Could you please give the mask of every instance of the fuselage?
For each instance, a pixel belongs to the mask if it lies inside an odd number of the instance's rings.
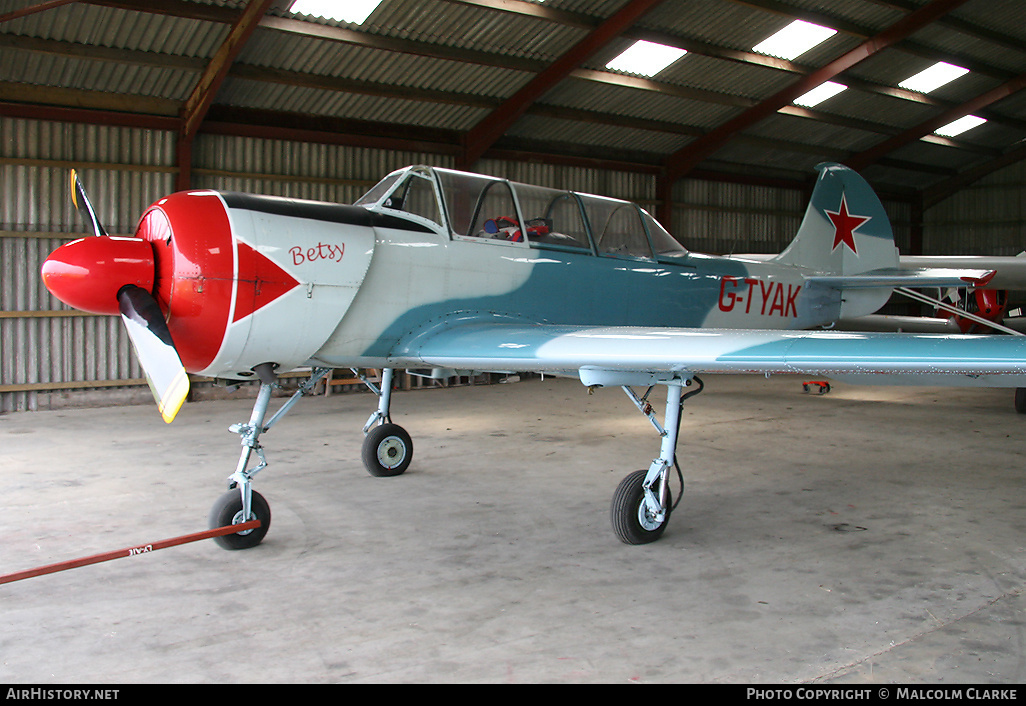
[[[374,255],[361,288],[337,328],[313,358],[315,362],[331,366],[378,367],[395,362],[391,359],[403,342],[445,322],[471,318],[572,325],[702,327],[781,329],[804,328],[835,320],[838,306],[826,293],[806,293],[803,278],[797,270],[768,263],[746,262],[684,252],[656,258],[602,256],[547,248],[544,244],[463,238],[440,233],[420,233],[384,229],[377,232]]]
[[[136,283],[153,292],[186,371],[215,378],[248,379],[258,365],[273,363],[280,372],[306,365],[341,367],[402,367],[404,344],[437,328],[470,320],[600,326],[661,326],[681,328],[802,329],[837,320],[842,299],[837,289],[808,286],[805,277],[814,273],[792,263],[724,258],[688,252],[645,211],[631,202],[430,167],[410,167],[392,172],[353,206],[209,191],[178,192],[156,202],[142,217],[134,239],[94,238],[58,249],[43,268],[47,285],[61,300],[98,313],[118,313],[116,295],[121,284]],[[131,250],[132,267],[116,264]],[[147,241],[153,250],[142,254],[137,240]]]

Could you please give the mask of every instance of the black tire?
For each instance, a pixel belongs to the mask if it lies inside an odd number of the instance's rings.
[[[369,474],[376,477],[390,477],[400,475],[406,471],[412,461],[413,453],[413,445],[410,435],[401,427],[390,422],[373,428],[366,436],[362,448],[362,460]]]
[[[215,537],[214,541],[221,547],[228,550],[248,549],[257,545],[262,541],[270,526],[271,515],[268,503],[263,496],[256,491],[252,491],[251,500],[251,519],[259,519],[261,524],[257,529],[246,532]],[[209,515],[209,527],[213,529],[243,522],[241,493],[237,488],[224,493],[214,504]]]
[[[643,523],[641,516],[644,496],[643,483],[647,474],[647,470],[639,470],[625,477],[615,491],[611,505],[611,519],[614,532],[622,542],[632,545],[646,544],[655,541],[661,537],[669,521],[672,499],[667,488],[667,510],[664,520],[657,525],[649,519]]]
[[[1026,413],[1026,388],[1016,388],[1014,396],[1014,407],[1017,413]]]

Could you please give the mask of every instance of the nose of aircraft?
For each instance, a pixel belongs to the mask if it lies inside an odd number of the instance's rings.
[[[153,244],[140,237],[129,238],[109,236],[95,213],[76,172],[72,169],[70,177],[72,200],[79,212],[85,214],[94,234],[59,247],[42,263],[41,274],[47,289],[61,301],[77,309],[98,314],[120,315],[138,356],[150,387],[164,420],[170,424],[187,397],[190,385],[188,376],[174,345],[164,313],[153,295],[156,268]]]
[[[48,290],[61,301],[77,309],[91,313],[116,315],[120,314],[118,292],[127,285],[134,285],[151,292],[154,284],[154,256],[152,246],[148,241],[137,238],[114,237],[105,235],[82,238],[61,246],[44,261],[41,270],[43,281]]]

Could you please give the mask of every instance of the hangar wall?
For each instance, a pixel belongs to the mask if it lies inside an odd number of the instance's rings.
[[[78,167],[96,208],[111,234],[131,234],[139,215],[151,203],[174,189],[175,133],[140,129],[0,118],[0,412],[83,405],[150,401],[150,394],[118,318],[94,316],[70,310],[47,293],[38,274],[42,261],[58,245],[85,233],[85,226],[69,202],[68,172]],[[193,183],[201,187],[351,203],[389,170],[415,162],[451,167],[450,159],[438,155],[202,134],[194,146]],[[714,253],[779,252],[797,230],[808,195],[790,188],[684,180],[675,186],[677,237],[691,250]],[[631,199],[655,211],[656,185],[654,175],[559,165],[483,160],[478,170],[520,181]],[[927,241],[937,253],[965,249],[964,229],[947,229],[942,216],[933,221],[933,234]],[[909,204],[886,203],[900,245],[907,243]],[[1018,232],[1022,236],[1022,176],[1011,186],[997,179],[996,191],[1018,190]],[[970,200],[953,208],[963,222],[977,217]],[[1006,232],[998,228],[987,243],[996,249]]]
[[[1026,162],[1020,162],[995,172],[925,211],[924,246],[930,254],[953,255],[987,255],[1014,256],[1026,250]]]
[[[47,292],[38,274],[42,262],[53,249],[85,231],[69,200],[69,169],[76,166],[89,174],[89,190],[112,235],[131,233],[133,221],[156,193],[172,188],[174,144],[167,133],[120,128],[11,119],[0,119],[0,411],[45,408],[75,399],[100,401],[128,382],[127,395],[143,401],[150,395],[126,334],[117,318],[82,314],[62,305]]]

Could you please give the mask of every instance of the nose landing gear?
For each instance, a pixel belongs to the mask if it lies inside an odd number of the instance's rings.
[[[269,505],[264,497],[252,489],[253,477],[268,465],[259,438],[276,423],[305,395],[312,391],[316,384],[331,371],[327,368],[315,369],[308,380],[301,384],[298,391],[264,424],[273,390],[278,385],[273,363],[264,363],[254,369],[262,383],[248,423],[235,424],[230,427],[230,431],[241,435],[242,450],[236,471],[228,479],[228,491],[215,502],[209,516],[209,526],[213,528],[239,524],[256,519],[261,522],[258,528],[215,537],[215,542],[223,548],[233,550],[254,547],[262,541],[269,528],[271,517]],[[248,468],[252,453],[257,453],[259,464],[252,468]]]

